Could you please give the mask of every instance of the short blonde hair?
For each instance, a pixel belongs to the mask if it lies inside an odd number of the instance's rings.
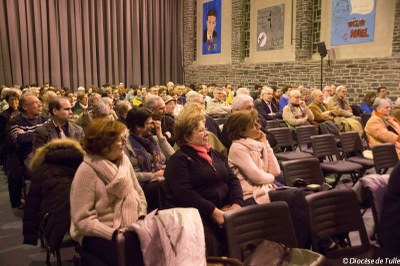
[[[229,116],[225,126],[227,127],[227,133],[230,140],[237,140],[241,138],[242,138],[242,132],[246,131],[248,128],[252,127],[255,122],[257,122],[258,118],[258,114],[257,110],[253,109],[252,110],[248,110],[240,111],[235,112],[230,115]]]
[[[175,123],[175,139],[178,146],[182,146],[186,143],[188,138],[192,135],[194,130],[198,127],[198,125],[201,121],[205,121],[205,112],[201,111],[199,105],[201,106],[201,104],[192,102],[180,112],[178,117]]]

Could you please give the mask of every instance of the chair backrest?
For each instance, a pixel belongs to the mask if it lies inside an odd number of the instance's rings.
[[[297,247],[298,245],[291,218],[288,205],[284,202],[271,202],[271,203],[255,205],[245,207],[224,213],[225,221],[225,228],[227,240],[229,257],[236,258],[243,261],[242,253],[244,245],[250,242],[258,244],[265,239],[281,243],[289,247]]]
[[[332,236],[343,234],[356,231],[359,233],[360,241],[362,247],[368,249],[370,245],[363,220],[361,215],[358,201],[355,192],[351,189],[336,189],[310,194],[306,196],[307,206],[308,204],[310,227],[311,227],[312,245],[314,251],[321,252],[319,245],[319,241],[324,239],[325,240]]]
[[[335,154],[337,161],[340,157],[336,144],[334,137],[334,135],[330,134],[324,134],[322,135],[310,136],[312,145],[313,151],[314,156],[320,159],[323,159],[327,157],[330,158]]]
[[[280,126],[279,120],[268,120],[267,119],[265,128],[268,129],[275,128],[279,128]]]
[[[305,148],[309,147],[310,144],[311,146],[311,141],[310,136],[313,136],[318,134],[316,128],[312,125],[306,125],[302,126],[299,126],[295,128],[296,133],[299,147],[301,151]]]
[[[373,147],[372,148],[373,158],[376,172],[379,174],[384,174],[387,172],[389,168],[394,167],[399,160],[398,157],[394,144],[390,143],[386,143],[384,144],[377,145]]]
[[[350,153],[356,152],[357,153],[361,153],[363,149],[362,142],[360,137],[358,133],[354,131],[351,131],[347,132],[340,132],[340,139],[341,143],[342,151],[345,156],[349,154]]]
[[[318,184],[322,185],[324,182],[324,177],[321,169],[319,160],[316,158],[304,158],[306,159],[291,160],[287,161],[283,161],[282,164],[284,175],[285,181],[285,185],[289,186],[293,186],[293,179],[300,178],[304,180],[309,184]]]
[[[285,128],[279,127],[281,128],[272,128],[268,130],[269,132],[273,134],[276,139],[277,143],[277,147],[279,147],[283,148],[288,147],[291,149],[293,149],[294,143],[292,138],[291,131],[289,128]]]

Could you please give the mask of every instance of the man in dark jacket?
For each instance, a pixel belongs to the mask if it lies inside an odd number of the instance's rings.
[[[67,98],[62,97],[53,100],[49,102],[49,111],[52,116],[52,118],[49,122],[38,128],[34,131],[33,146],[33,151],[34,151],[48,142],[52,139],[57,138],[66,138],[66,137],[74,139],[80,142],[84,136],[83,129],[79,126],[73,123],[69,122],[69,120],[72,116],[71,104]]]

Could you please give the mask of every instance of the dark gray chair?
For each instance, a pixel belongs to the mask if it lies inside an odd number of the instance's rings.
[[[280,127],[279,120],[266,120],[266,125],[265,127],[267,130],[273,128],[278,128]]]
[[[373,159],[375,167],[376,173],[381,174],[385,174],[388,170],[390,168],[395,166],[399,160],[398,157],[396,150],[395,145],[391,143],[386,143],[384,144],[377,145],[373,147],[372,146]]]
[[[299,126],[295,128],[296,135],[297,135],[298,146],[300,150],[300,151],[308,153],[313,154],[313,151],[311,145],[311,140],[310,136],[318,135],[317,129],[312,125],[305,125],[303,126]]]
[[[309,158],[294,160],[286,161],[282,162],[282,166],[284,174],[285,185],[289,186],[293,186],[293,181],[297,178],[301,178],[309,184],[318,184],[322,186],[324,182],[324,177],[321,169],[319,159],[312,157],[314,158]]]
[[[352,177],[353,184],[358,180],[359,174],[362,170],[363,166],[357,163],[341,160],[341,157],[336,146],[335,140],[333,134],[326,134],[322,135],[310,136],[315,157],[317,157],[320,161],[321,169],[324,171],[329,172],[335,175],[335,180],[331,187],[336,187],[340,179],[343,174],[348,174]]]
[[[298,247],[297,241],[290,214],[288,205],[284,202],[274,202],[270,203],[248,206],[233,211],[229,211],[224,214],[225,220],[225,230],[227,239],[228,251],[229,257],[238,259],[243,262],[242,250],[244,246],[250,242],[257,245],[264,240],[269,240],[284,244],[289,247]]]
[[[326,259],[326,263],[331,263],[328,265],[342,265],[343,258],[374,258],[379,254],[380,248],[370,244],[362,217],[360,211],[359,204],[355,192],[351,189],[336,189],[310,194],[305,197],[308,205],[313,250],[320,253],[325,253]],[[320,241],[332,238],[341,235],[347,235],[346,240],[349,246],[331,251],[325,252],[320,248]],[[354,232],[358,232],[361,244],[358,246],[353,246],[347,233]]]
[[[363,170],[361,176],[365,173],[366,170],[374,166],[374,162],[372,159],[364,158],[362,152],[364,149],[361,139],[358,133],[354,131],[348,132],[340,132],[340,136],[342,151],[342,155],[345,160],[352,162],[357,163],[363,166]]]
[[[294,147],[294,143],[292,138],[291,131],[289,128],[272,128],[268,130],[268,131],[273,134],[275,138],[277,141],[277,147],[282,148],[280,149],[284,152],[275,153],[276,158],[283,161],[307,158],[311,158],[312,156],[311,154],[299,151],[296,151]]]

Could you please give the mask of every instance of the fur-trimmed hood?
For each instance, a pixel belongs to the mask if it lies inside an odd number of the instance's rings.
[[[53,139],[48,143],[36,150],[36,151],[30,163],[29,168],[34,173],[44,162],[48,163],[66,165],[73,165],[77,167],[82,161],[85,153],[79,142],[75,140],[67,138],[62,139]]]

